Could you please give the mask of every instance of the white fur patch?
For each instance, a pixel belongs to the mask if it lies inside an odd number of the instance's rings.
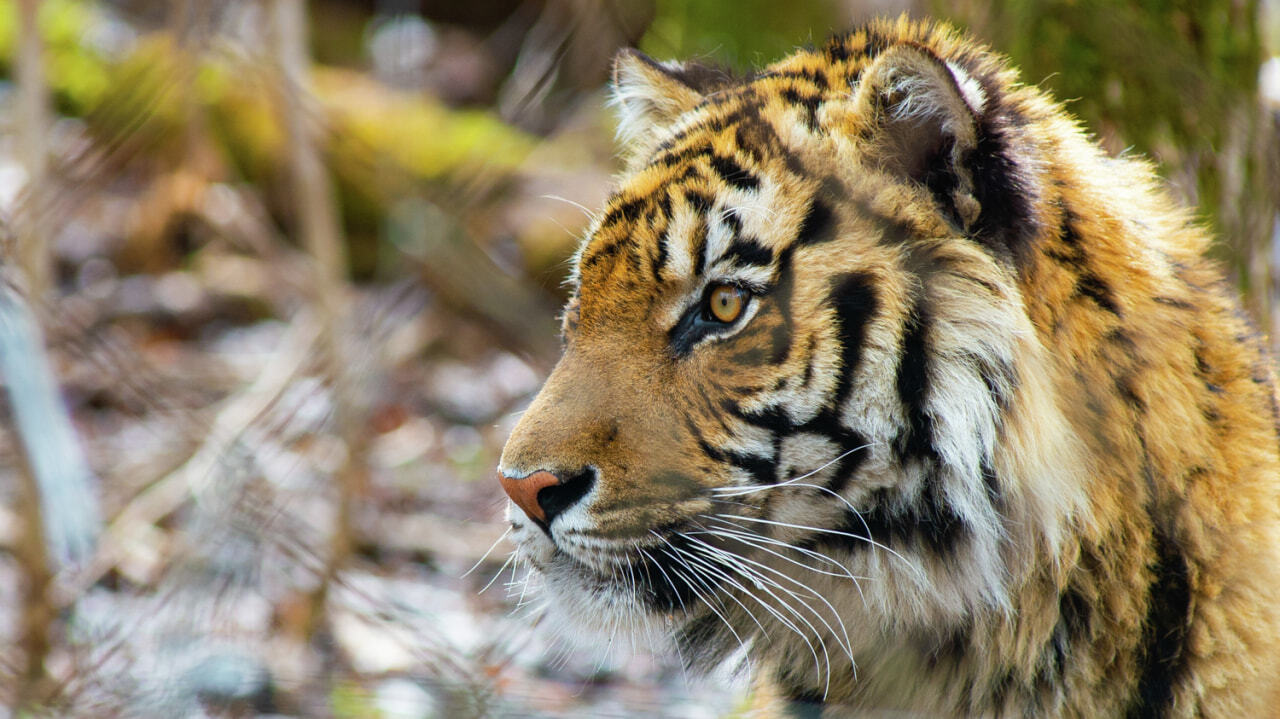
[[[954,62],[948,61],[946,64],[958,86],[965,101],[975,115],[979,115],[985,110],[986,96],[980,84],[971,76]]]

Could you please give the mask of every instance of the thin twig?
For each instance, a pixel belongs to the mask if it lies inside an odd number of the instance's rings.
[[[19,0],[18,5],[20,18],[15,73],[17,81],[16,103],[17,115],[16,144],[26,177],[26,191],[23,205],[19,209],[18,261],[26,276],[28,288],[33,298],[41,300],[49,289],[51,273],[49,230],[42,200],[47,190],[48,143],[46,133],[50,125],[48,91],[44,74],[42,41],[36,24],[40,0]]]
[[[303,624],[310,640],[318,639],[331,584],[354,550],[351,529],[353,508],[363,491],[367,442],[360,404],[356,397],[356,375],[349,356],[341,341],[341,328],[346,312],[348,289],[345,282],[346,259],[337,210],[337,198],[321,155],[319,129],[310,120],[307,104],[312,101],[308,77],[310,62],[307,50],[308,33],[305,0],[274,0],[274,11],[276,56],[280,67],[282,86],[280,108],[288,135],[296,228],[302,242],[314,260],[315,273],[312,300],[320,314],[321,330],[322,369],[333,387],[338,432],[346,445],[347,455],[337,474],[338,492],[337,509],[325,571],[315,591],[311,595],[308,621]]]

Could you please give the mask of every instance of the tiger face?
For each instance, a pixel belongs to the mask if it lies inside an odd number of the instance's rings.
[[[1153,533],[1156,520],[1111,530],[1097,502],[1124,516],[1123,491],[1095,479],[1122,477],[1104,450],[1125,451],[1099,424],[1114,421],[1115,382],[1102,397],[1080,365],[1084,335],[1105,335],[1126,290],[1110,277],[1075,283],[1063,298],[1049,263],[1065,222],[1097,208],[1068,199],[1067,180],[1101,157],[1058,108],[1033,89],[1018,87],[1001,61],[942,27],[900,21],[875,25],[788,58],[747,79],[624,52],[615,64],[615,97],[629,154],[628,171],[575,257],[572,297],[563,316],[564,355],[512,433],[498,466],[519,557],[535,569],[550,600],[580,624],[668,633],[691,664],[707,666],[741,650],[794,700],[857,703],[932,711],[985,711],[1017,701],[1047,711],[1067,701],[1067,658],[1047,681],[1042,663],[1094,645],[1078,630],[1077,597],[1102,597],[1120,574],[1132,585],[1162,546],[1143,539],[1124,560],[1096,548]],[[1145,594],[1136,591],[1129,626],[1110,650],[1117,665],[1138,671]],[[1126,685],[1107,699],[1122,704]],[[1082,414],[1081,401],[1104,409]]]
[[[639,155],[576,259],[575,292],[563,316],[564,356],[509,438],[500,467],[521,554],[544,575],[549,589],[607,622],[646,616],[695,624],[698,631],[746,632],[737,616],[769,617],[837,653],[851,654],[853,640],[837,609],[799,596],[839,583],[900,623],[929,622],[1008,602],[1002,546],[1018,487],[999,450],[1001,415],[1018,409],[1026,355],[1038,352],[1016,288],[1000,259],[957,231],[958,224],[982,220],[972,189],[962,177],[944,200],[957,217],[941,212],[928,167],[973,151],[973,129],[951,115],[974,117],[984,99],[970,78],[923,49],[905,45],[862,60],[865,70],[837,69],[815,79],[783,66],[740,85],[696,86],[695,76],[631,53],[619,58],[616,85],[629,134],[654,139]],[[1063,497],[1025,496],[1040,518],[1063,515]],[[877,580],[858,594],[859,576]]]

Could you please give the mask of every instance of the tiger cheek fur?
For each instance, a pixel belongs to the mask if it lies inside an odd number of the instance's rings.
[[[1202,257],[1209,238],[1167,198],[1147,164],[1105,156],[1053,100],[1018,81],[1002,59],[939,24],[881,21],[785,59],[748,78],[624,52],[614,72],[629,169],[574,260],[574,296],[564,315],[565,355],[511,435],[500,465],[519,556],[536,570],[552,602],[576,624],[670,635],[686,662],[705,668],[739,653],[757,674],[761,695],[828,717],[881,708],[935,716],[1226,717],[1275,715],[1280,643],[1280,463],[1274,377],[1263,347],[1216,268]]]

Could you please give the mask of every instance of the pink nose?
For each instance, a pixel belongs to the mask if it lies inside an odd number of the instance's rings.
[[[512,478],[499,473],[499,480],[504,490],[514,503],[524,511],[529,517],[541,522],[546,522],[548,518],[536,499],[539,491],[547,487],[559,484],[560,480],[553,474],[547,471],[539,471],[523,478]]]

